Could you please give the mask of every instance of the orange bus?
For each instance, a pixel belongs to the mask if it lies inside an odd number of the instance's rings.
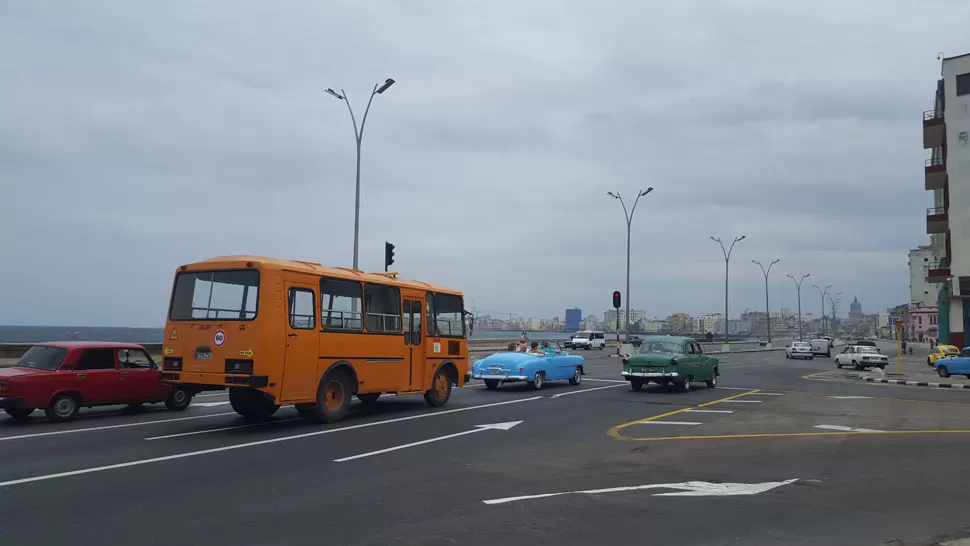
[[[383,393],[422,394],[429,405],[436,407],[446,404],[454,386],[462,387],[468,380],[466,319],[474,320],[464,309],[462,292],[421,282],[399,279],[396,273],[371,273],[308,262],[249,256],[226,256],[181,266],[176,273],[170,301],[163,348],[163,381],[194,392],[229,388],[229,400],[235,412],[254,420],[269,417],[282,405],[293,404],[305,419],[316,422],[336,422],[345,416],[353,396],[370,405]]]

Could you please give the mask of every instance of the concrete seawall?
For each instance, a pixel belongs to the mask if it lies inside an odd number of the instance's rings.
[[[471,362],[495,352],[505,350],[509,342],[516,341],[517,337],[513,336],[506,340],[469,340],[469,355]],[[26,352],[32,344],[0,344],[0,367],[11,366]],[[730,352],[742,352],[763,351],[767,350],[756,341],[730,342]],[[156,361],[161,361],[162,343],[141,343]],[[601,351],[594,350],[590,351],[580,350],[575,352],[581,355],[594,355],[615,352],[615,343],[611,342]],[[714,343],[700,342],[705,352],[712,353],[721,353],[724,343]],[[773,342],[774,350],[783,350],[785,346],[790,340],[784,339]]]

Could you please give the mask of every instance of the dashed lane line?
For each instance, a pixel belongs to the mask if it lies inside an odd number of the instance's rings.
[[[190,436],[208,433],[245,428],[290,422],[302,420],[302,417],[298,417],[294,418],[291,418],[279,420],[272,420],[256,423],[202,430],[190,432],[151,437],[145,438],[146,441],[150,441],[163,439],[167,439],[186,436]]]
[[[588,389],[576,390],[571,391],[553,395],[549,398],[553,398],[553,399],[571,395],[600,390],[613,388],[627,386],[624,384],[615,385],[610,385],[601,387],[597,387]]]
[[[118,469],[187,458],[228,451],[271,444],[329,434],[371,427],[468,411],[538,400],[545,398],[541,396],[534,397],[440,411],[334,428],[327,428],[322,430],[243,443],[146,459],[137,460],[114,464],[17,479],[0,482],[0,488],[29,483]]]
[[[703,413],[726,414],[730,414],[734,413],[734,410],[720,410],[698,409],[688,409],[687,412],[692,413]]]
[[[235,415],[235,411],[226,413],[220,413],[178,418],[148,421],[144,421],[114,425],[64,430],[0,437],[0,442],[5,441],[48,436],[60,435],[116,429],[151,425],[210,418],[231,415]]]

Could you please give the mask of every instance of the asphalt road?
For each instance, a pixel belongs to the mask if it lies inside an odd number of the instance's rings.
[[[970,392],[873,384],[822,373],[833,368],[831,360],[787,361],[781,352],[722,355],[720,386],[676,393],[653,386],[636,393],[618,377],[619,360],[587,352],[587,375],[580,386],[548,382],[539,392],[515,385],[488,392],[476,383],[455,392],[446,408],[429,409],[420,397],[383,397],[373,409],[355,405],[348,419],[334,426],[304,424],[291,408],[283,408],[270,422],[247,426],[232,412],[223,393],[199,396],[188,411],[98,409],[84,411],[73,424],[51,424],[38,417],[23,425],[0,418],[0,543],[20,545],[291,544],[569,544],[584,545],[614,541],[651,545],[780,544],[820,545],[925,544],[970,534],[966,526],[964,463],[970,446]]]

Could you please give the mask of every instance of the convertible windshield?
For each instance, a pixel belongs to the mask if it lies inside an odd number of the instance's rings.
[[[683,348],[679,343],[673,342],[643,342],[640,347],[639,352],[641,354],[651,353],[660,354],[683,354]]]
[[[941,353],[948,354],[958,354],[958,350],[954,348],[943,348]]]

